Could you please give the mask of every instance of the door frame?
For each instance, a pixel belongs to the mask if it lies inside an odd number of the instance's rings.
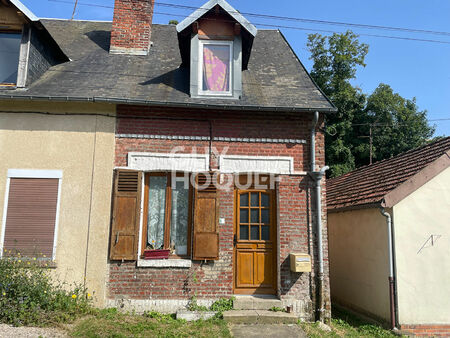
[[[252,295],[264,294],[275,295],[276,297],[279,282],[278,249],[278,237],[279,233],[278,224],[278,218],[277,189],[255,189],[251,187],[244,190],[234,189],[233,200],[234,198],[233,213],[233,247],[232,264],[233,294]],[[271,192],[271,204],[273,212],[271,216],[273,238],[272,243],[273,247],[272,251],[273,261],[273,276],[272,289],[250,288],[239,288],[236,286],[237,270],[237,249],[234,238],[237,236],[237,228],[239,224],[238,219],[239,215],[238,194],[247,192]]]

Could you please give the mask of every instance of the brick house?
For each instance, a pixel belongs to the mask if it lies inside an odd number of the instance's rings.
[[[63,194],[58,206],[59,232],[66,236],[55,241],[55,271],[63,274],[72,271],[71,280],[85,279],[88,287],[96,290],[98,304],[142,311],[150,309],[171,312],[185,306],[194,297],[202,304],[209,304],[221,297],[265,294],[278,299],[306,319],[330,317],[327,240],[323,174],[325,170],[323,123],[325,114],[334,112],[335,108],[315,84],[279,30],[258,30],[244,17],[223,0],[211,0],[176,26],[152,24],[154,0],[116,0],[112,25],[106,22],[55,20],[35,20],[55,42],[65,58],[49,66],[36,80],[30,81],[21,89],[16,83],[0,90],[3,118],[18,117],[9,123],[16,136],[34,127],[20,127],[27,115],[38,114],[43,119],[50,119],[44,113],[55,110],[63,125],[43,123],[48,126],[43,135],[68,128],[82,140],[89,140],[90,150],[78,151],[83,142],[62,137],[64,148],[52,139],[52,147],[34,148],[34,154],[43,159],[52,151],[67,154],[67,146],[78,156],[89,154],[86,169],[77,160],[67,170],[80,166],[80,170],[69,175],[61,171]],[[4,167],[9,184],[26,168],[62,169],[62,162],[43,163],[24,152],[24,161],[13,160]],[[74,225],[64,218],[71,206],[78,206],[87,217],[80,217],[76,243],[68,238]],[[6,191],[2,241],[15,238],[7,216],[11,191]],[[70,194],[77,190],[75,178],[83,182],[82,200]],[[72,261],[60,254],[65,248],[76,256]],[[290,261],[291,253],[299,253],[297,269]],[[71,120],[83,118],[83,127],[75,127]],[[65,184],[73,187],[64,192]]]

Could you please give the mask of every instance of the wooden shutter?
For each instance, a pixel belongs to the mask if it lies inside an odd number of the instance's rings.
[[[142,173],[137,171],[123,170],[117,170],[115,177],[112,226],[111,229],[110,260],[125,260],[132,261],[137,259],[137,255],[139,236],[139,226],[141,197]]]
[[[44,256],[51,258],[53,254],[58,192],[59,179],[23,178],[11,178],[10,181],[4,243],[4,248],[13,255],[18,251],[23,256]]]
[[[199,190],[195,189],[194,223],[193,250],[193,260],[217,260],[219,257],[219,237],[218,230],[219,208],[219,195],[216,187],[214,184],[210,184],[206,189]],[[206,176],[200,173],[197,177],[197,184],[201,186],[205,186]]]

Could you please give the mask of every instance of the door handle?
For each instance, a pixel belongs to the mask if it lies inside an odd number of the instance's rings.
[[[116,234],[115,245],[117,245],[119,238],[120,231],[119,230]]]

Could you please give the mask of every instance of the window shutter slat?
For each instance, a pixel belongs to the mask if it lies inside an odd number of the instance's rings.
[[[10,182],[4,244],[4,249],[11,250],[11,255],[18,251],[24,256],[36,256],[45,255],[52,258],[54,240],[56,216],[59,179],[10,178]]]
[[[215,260],[219,259],[219,238],[218,229],[219,207],[219,195],[216,187],[211,181],[209,186],[205,186],[205,176],[200,173],[197,177],[197,185],[204,188],[202,189],[195,189],[194,225],[193,251],[193,260]]]
[[[110,253],[110,260],[116,260],[133,261],[137,259],[137,255],[139,236],[139,227],[142,177],[142,173],[137,171],[123,170],[116,170],[114,189],[113,216],[111,230]]]

